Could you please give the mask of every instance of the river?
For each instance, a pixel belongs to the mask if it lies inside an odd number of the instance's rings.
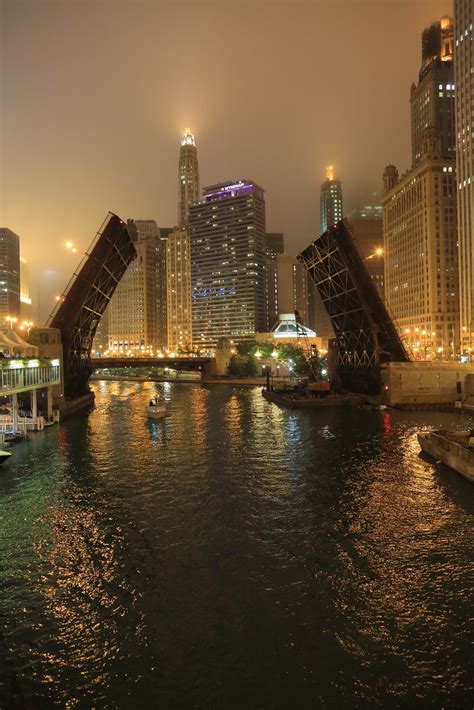
[[[416,431],[435,426],[474,427],[472,418],[461,414],[336,409],[289,411],[265,401],[257,387],[96,381],[96,407],[13,447],[14,456],[0,470],[0,708],[266,708],[471,707],[473,684],[469,675],[474,487],[448,468],[419,457]],[[146,405],[155,389],[169,399],[169,417],[154,423],[145,418]]]

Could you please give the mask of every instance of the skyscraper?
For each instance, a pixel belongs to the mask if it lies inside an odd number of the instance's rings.
[[[256,331],[265,331],[266,324],[265,269],[265,199],[263,189],[250,180],[241,180],[213,185],[204,190],[203,201],[190,207],[189,222],[191,249],[193,343],[203,348],[213,348],[220,337],[226,336],[240,340],[254,338]]]
[[[166,266],[167,286],[167,324],[168,348],[173,351],[192,345],[191,287],[191,274],[190,247],[188,227],[189,210],[191,205],[199,200],[199,176],[197,150],[194,136],[187,128],[181,139],[178,172],[178,225],[168,237],[166,250],[167,258]]]
[[[189,128],[187,128],[181,139],[181,145],[179,158],[178,175],[179,196],[178,205],[178,226],[181,228],[186,227],[190,205],[199,200],[199,174],[197,154],[195,139]]]
[[[473,293],[474,273],[474,152],[473,148],[474,134],[474,55],[473,46],[474,0],[454,0],[455,22],[455,40],[454,55],[455,59],[456,115],[456,132],[457,144],[456,165],[458,233],[459,249],[460,308],[462,348],[465,351],[474,346],[474,297]]]
[[[325,232],[328,228],[342,219],[343,211],[342,190],[340,181],[334,178],[334,173],[333,166],[327,167],[326,180],[321,184],[320,199],[320,233]]]
[[[0,228],[0,329],[8,329],[9,325],[5,320],[8,315],[17,318],[20,316],[20,237],[8,228]]]
[[[454,357],[457,353],[459,331],[458,254],[456,228],[456,185],[452,133],[454,117],[454,80],[452,46],[452,20],[444,18],[423,33],[422,50],[422,63],[419,86],[411,90],[412,106],[412,146],[413,164],[411,169],[400,178],[394,165],[387,166],[384,174],[383,217],[384,252],[384,282],[386,298],[402,335],[416,357],[423,359],[435,357]],[[427,108],[434,100],[438,109],[432,114]],[[416,105],[420,100],[424,97],[426,112]],[[436,86],[436,98],[432,98],[433,86]]]

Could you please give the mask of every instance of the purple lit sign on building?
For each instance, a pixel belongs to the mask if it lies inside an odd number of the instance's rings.
[[[230,197],[235,197],[246,193],[251,192],[255,189],[253,184],[236,183],[235,185],[225,186],[221,189],[215,192],[211,193],[206,193],[204,196],[206,202],[229,198]]]

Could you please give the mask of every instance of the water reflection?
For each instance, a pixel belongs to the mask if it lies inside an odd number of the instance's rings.
[[[415,435],[420,426],[460,425],[459,415],[342,410],[287,411],[263,400],[259,388],[167,383],[96,382],[96,407],[19,446],[0,479],[0,661],[7,670],[0,692],[0,705],[26,707],[129,707],[133,703],[142,707],[300,707],[391,706],[466,706],[471,684],[467,676],[472,505],[472,487],[452,473],[420,458]],[[145,407],[154,392],[169,398],[169,416],[162,422],[148,421]]]

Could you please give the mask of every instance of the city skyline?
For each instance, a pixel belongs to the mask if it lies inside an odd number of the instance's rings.
[[[435,19],[452,11],[450,2],[392,3],[389,10],[366,2],[345,10],[346,23],[339,28],[337,8],[324,3],[302,6],[297,15],[288,6],[273,6],[270,15],[262,4],[255,5],[255,25],[266,30],[257,42],[249,38],[237,47],[229,29],[242,22],[233,8],[220,8],[217,14],[208,6],[167,6],[122,4],[110,15],[101,4],[76,6],[46,3],[19,3],[2,2],[4,59],[3,63],[2,196],[2,223],[22,236],[22,252],[31,266],[33,301],[37,300],[37,282],[42,281],[43,318],[49,307],[44,301],[63,288],[75,264],[69,255],[60,253],[60,244],[70,238],[85,249],[106,209],[139,219],[156,219],[159,226],[175,223],[176,191],[174,180],[176,139],[188,124],[197,137],[203,166],[201,184],[211,184],[240,175],[251,177],[264,186],[268,204],[268,229],[286,233],[289,251],[296,253],[318,232],[319,187],[325,164],[333,163],[344,186],[346,213],[368,201],[374,190],[380,193],[382,169],[389,162],[409,167],[408,90],[419,62],[419,34]],[[147,42],[153,27],[159,38],[179,27],[183,15],[191,29],[184,35],[189,40],[178,61],[163,42]],[[267,53],[264,103],[257,80],[248,85],[246,73],[262,52]],[[127,27],[127,51],[117,50],[108,38]],[[346,75],[350,57],[357,52],[359,82]],[[232,83],[228,81],[229,48],[238,50]],[[309,32],[322,25],[325,29],[309,52]],[[281,81],[288,89],[286,105],[277,91]],[[365,50],[360,53],[357,27],[364,32]],[[97,72],[91,71],[100,50],[104,55]],[[382,56],[383,73],[374,66],[373,56]],[[194,65],[185,62],[203,44],[208,49],[198,51]],[[286,40],[299,31],[300,41],[296,47]],[[373,30],[368,36],[363,29],[369,19]],[[324,81],[314,81],[317,66]],[[338,37],[337,52],[332,53],[334,37]],[[395,110],[386,108],[389,95]],[[403,54],[398,50],[403,31]],[[306,88],[311,77],[314,91]],[[47,57],[40,49],[49,46]]]

